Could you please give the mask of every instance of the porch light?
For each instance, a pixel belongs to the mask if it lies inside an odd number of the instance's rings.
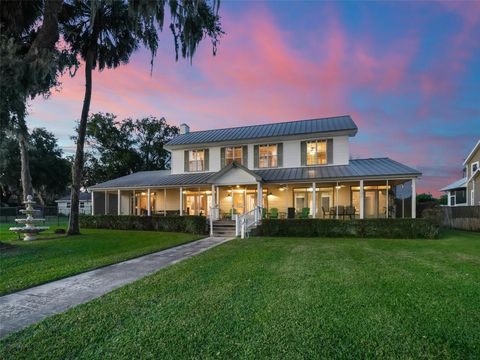
[[[187,191],[185,190],[181,192],[184,194],[187,194]]]
[[[236,185],[237,190],[239,188],[241,187],[238,185]]]
[[[282,186],[278,189],[281,191],[285,191],[286,190],[285,186]]]
[[[341,185],[337,185],[335,188],[338,190],[342,188],[342,186]]]
[[[141,195],[146,195],[146,193],[145,192],[141,192]]]

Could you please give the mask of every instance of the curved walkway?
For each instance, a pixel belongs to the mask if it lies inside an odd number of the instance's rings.
[[[63,312],[74,306],[87,302],[119,287],[142,278],[170,265],[191,257],[227,241],[232,238],[216,237],[210,237],[189,243],[108,266],[34,287],[11,294],[0,297],[0,338],[12,333],[52,315]]]

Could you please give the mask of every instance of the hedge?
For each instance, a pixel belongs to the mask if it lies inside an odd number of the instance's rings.
[[[205,234],[207,227],[206,218],[202,216],[152,216],[114,215],[80,215],[80,228],[87,228],[115,229],[122,230],[147,230],[154,231],[179,232],[197,234]]]
[[[367,238],[378,238],[431,239],[438,238],[439,234],[439,225],[433,221],[426,219],[363,219],[347,220],[325,219],[264,219],[261,224],[256,230],[256,235],[265,236],[313,237],[344,237]]]

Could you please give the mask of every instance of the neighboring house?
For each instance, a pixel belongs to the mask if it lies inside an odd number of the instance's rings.
[[[92,214],[92,199],[91,201],[92,196],[90,193],[84,192],[80,192],[79,200],[80,200],[79,207],[80,205],[80,214]],[[56,201],[58,208],[58,214],[69,215],[70,213],[71,204],[70,199],[70,195],[57,199]]]
[[[448,201],[447,206],[465,206],[480,205],[480,140],[478,140],[476,144],[463,163],[463,173],[464,177],[439,190],[446,192]]]
[[[474,147],[463,163],[466,171],[466,179],[467,203],[470,205],[480,205],[480,138]]]
[[[139,172],[89,187],[93,202],[93,214],[143,215],[160,214],[192,214],[211,216],[213,220],[256,211],[278,213],[279,217],[291,217],[295,213],[315,217],[338,217],[348,210],[360,218],[395,217],[399,213],[395,208],[395,192],[397,187],[408,182],[411,186],[404,187],[415,193],[416,179],[421,175],[419,171],[388,158],[350,159],[349,140],[357,134],[358,128],[349,115],[327,118],[191,132],[186,124],[180,125],[180,135],[171,140],[165,147],[171,154],[171,170]],[[407,214],[415,214],[415,201],[413,201]]]

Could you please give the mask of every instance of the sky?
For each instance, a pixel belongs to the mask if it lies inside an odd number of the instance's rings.
[[[212,48],[207,38],[200,46],[191,64],[186,60],[175,61],[173,40],[168,28],[161,36],[160,46],[151,74],[149,53],[142,49],[135,53],[129,64],[116,69],[94,73],[91,112],[108,112],[116,114],[119,119],[149,116],[165,117],[169,123],[176,125],[185,122],[194,130],[199,130],[343,115],[350,114],[360,130],[351,141],[351,158],[388,157],[420,170],[424,174],[417,184],[418,192],[429,192],[437,196],[441,187],[461,178],[463,161],[480,137],[480,1],[409,2],[231,1],[222,0],[220,10],[225,35],[221,39],[216,56],[212,56]],[[66,154],[73,152],[72,136],[76,120],[80,117],[85,84],[82,67],[74,78],[66,74],[62,79],[62,86],[47,99],[38,98],[29,103],[29,127],[45,127],[56,135]]]

